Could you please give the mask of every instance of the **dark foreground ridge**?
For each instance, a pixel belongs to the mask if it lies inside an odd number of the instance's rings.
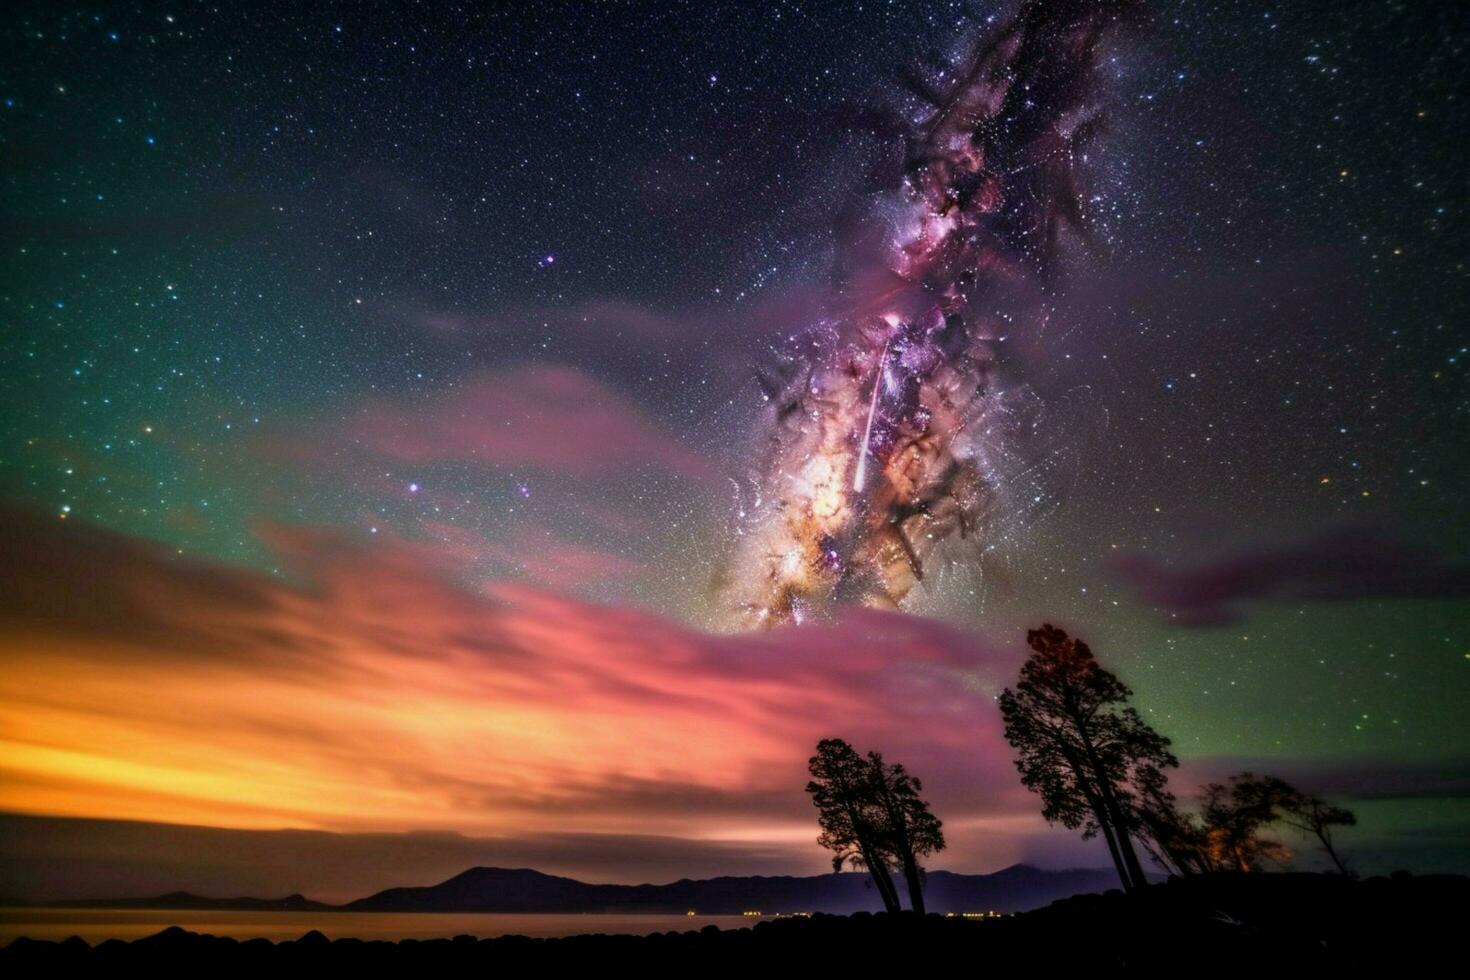
[[[555,939],[461,937],[428,941],[333,941],[314,931],[293,942],[244,941],[201,935],[174,928],[132,943],[114,940],[91,946],[76,938],[57,943],[18,939],[0,952],[0,973],[12,976],[59,975],[52,971],[178,968],[221,970],[467,969],[630,966],[725,972],[732,969],[851,968],[943,962],[931,958],[951,955],[977,967],[1128,969],[1249,970],[1252,975],[1275,975],[1287,967],[1397,969],[1450,956],[1458,947],[1463,910],[1470,905],[1470,877],[1398,875],[1356,882],[1337,876],[1301,874],[1225,874],[1156,884],[1131,897],[1117,892],[1068,898],[1036,911],[990,920],[863,913],[763,921],[749,930],[671,932],[643,937],[594,935]]]

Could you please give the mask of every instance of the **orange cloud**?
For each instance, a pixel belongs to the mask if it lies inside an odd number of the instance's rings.
[[[448,830],[501,837],[560,834],[661,835],[686,839],[809,843],[815,831],[804,787],[806,759],[818,738],[837,734],[901,760],[926,778],[939,812],[955,826],[1037,826],[1033,803],[1016,785],[991,698],[995,678],[1012,674],[1016,656],[986,648],[974,636],[919,618],[858,611],[842,623],[736,636],[709,635],[644,611],[595,605],[525,585],[466,586],[438,554],[399,542],[358,547],[326,532],[276,528],[270,538],[292,572],[287,578],[186,560],[124,536],[12,513],[4,522],[5,563],[0,582],[0,811],[261,828],[286,826],[344,831]]]

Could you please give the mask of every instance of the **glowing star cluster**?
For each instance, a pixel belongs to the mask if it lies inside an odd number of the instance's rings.
[[[909,73],[904,84],[925,108],[916,118],[874,111],[861,114],[860,125],[903,146],[901,166],[838,222],[840,311],[794,338],[759,380],[770,411],[762,468],[742,491],[739,553],[731,577],[731,605],[742,623],[768,625],[801,619],[837,601],[896,609],[924,577],[931,552],[951,538],[983,548],[997,509],[1005,497],[1005,473],[995,463],[1010,423],[1010,398],[997,382],[997,342],[1012,325],[1000,309],[1019,284],[1048,278],[1063,228],[1083,231],[1076,170],[1081,148],[1097,130],[1096,85],[1100,44],[1109,28],[1136,13],[1136,4],[1119,0],[1023,2],[1014,18],[977,45],[964,61],[929,78]]]

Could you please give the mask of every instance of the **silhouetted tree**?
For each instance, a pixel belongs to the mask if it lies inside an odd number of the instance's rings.
[[[1127,702],[1132,693],[1116,676],[1101,667],[1085,643],[1048,624],[1026,636],[1033,652],[1022,667],[1016,688],[1004,690],[999,700],[1008,742],[1019,751],[1016,764],[1024,784],[1042,797],[1044,818],[1072,829],[1082,828],[1084,839],[1102,833],[1126,891],[1145,886],[1147,882],[1132,841],[1140,831],[1136,788],[1163,784],[1162,769],[1179,764],[1168,748],[1169,740],[1153,730]]]
[[[1263,859],[1280,862],[1290,855],[1284,845],[1260,837],[1260,829],[1279,822],[1318,840],[1340,873],[1351,874],[1337,853],[1332,838],[1333,827],[1355,825],[1356,819],[1352,812],[1299,789],[1279,777],[1257,775],[1245,772],[1231,778],[1228,807],[1216,807],[1215,821],[1230,827],[1233,833],[1226,838],[1237,848],[1237,866],[1242,870],[1249,870]]]
[[[817,753],[809,759],[809,771],[812,777],[806,788],[819,812],[820,845],[834,852],[833,869],[839,872],[845,863],[868,870],[887,911],[896,913],[901,909],[891,871],[891,853],[880,830],[886,819],[876,802],[870,764],[848,743],[842,739],[830,738],[818,742]]]
[[[1134,809],[1140,828],[1139,841],[1157,864],[1173,873],[1183,877],[1212,870],[1206,836],[1196,815],[1180,811],[1175,795],[1168,789],[1162,770],[1141,781],[1137,788],[1138,795]]]
[[[1248,771],[1230,777],[1229,787],[1218,783],[1206,784],[1202,798],[1201,815],[1210,860],[1214,870],[1232,869],[1243,872],[1257,870],[1265,863],[1284,863],[1291,855],[1290,849],[1279,842],[1263,835],[1264,829],[1282,820],[1285,806],[1295,794],[1295,790],[1282,780],[1272,777],[1259,777]]]
[[[1284,864],[1291,856],[1290,848],[1264,834],[1267,828],[1280,823],[1318,839],[1340,873],[1351,875],[1333,844],[1333,828],[1356,823],[1352,812],[1299,789],[1279,777],[1259,776],[1247,771],[1230,777],[1229,784],[1211,783],[1203,786],[1195,813],[1180,812],[1174,797],[1163,784],[1144,787],[1136,809],[1145,832],[1144,845],[1160,864],[1181,875],[1213,871],[1257,871],[1266,863]]]
[[[1286,824],[1303,833],[1316,837],[1339,872],[1348,877],[1354,876],[1339,855],[1333,842],[1333,827],[1355,826],[1356,818],[1352,811],[1333,804],[1315,795],[1294,790],[1282,805],[1283,820]]]
[[[913,910],[922,915],[925,911],[922,889],[922,869],[917,859],[945,848],[940,820],[931,813],[928,803],[919,796],[923,784],[900,764],[886,764],[878,752],[869,752],[867,759],[872,790],[883,818],[880,830],[883,848],[894,857],[903,870]]]

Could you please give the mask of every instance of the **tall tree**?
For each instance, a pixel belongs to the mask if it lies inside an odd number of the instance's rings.
[[[1022,667],[1017,685],[1004,691],[999,700],[1008,742],[1018,751],[1016,763],[1024,785],[1041,795],[1045,819],[1082,831],[1085,839],[1102,833],[1126,891],[1142,888],[1147,882],[1132,841],[1140,831],[1136,788],[1163,783],[1162,770],[1179,764],[1169,749],[1170,741],[1152,729],[1127,702],[1133,692],[1099,664],[1087,645],[1047,623],[1041,629],[1028,631],[1027,640],[1033,651]]]
[[[922,916],[926,911],[923,896],[922,868],[919,863],[919,858],[943,849],[946,845],[941,828],[941,821],[931,813],[928,803],[919,795],[923,784],[900,764],[886,764],[879,752],[869,752],[867,758],[873,795],[883,818],[881,831],[883,847],[896,858],[904,873],[912,909]]]
[[[882,831],[885,818],[876,802],[870,764],[848,743],[841,739],[829,738],[819,741],[816,754],[809,759],[810,780],[806,788],[819,812],[820,845],[834,852],[833,869],[839,872],[845,863],[868,870],[887,911],[897,913],[901,908],[891,871],[891,855]]]

